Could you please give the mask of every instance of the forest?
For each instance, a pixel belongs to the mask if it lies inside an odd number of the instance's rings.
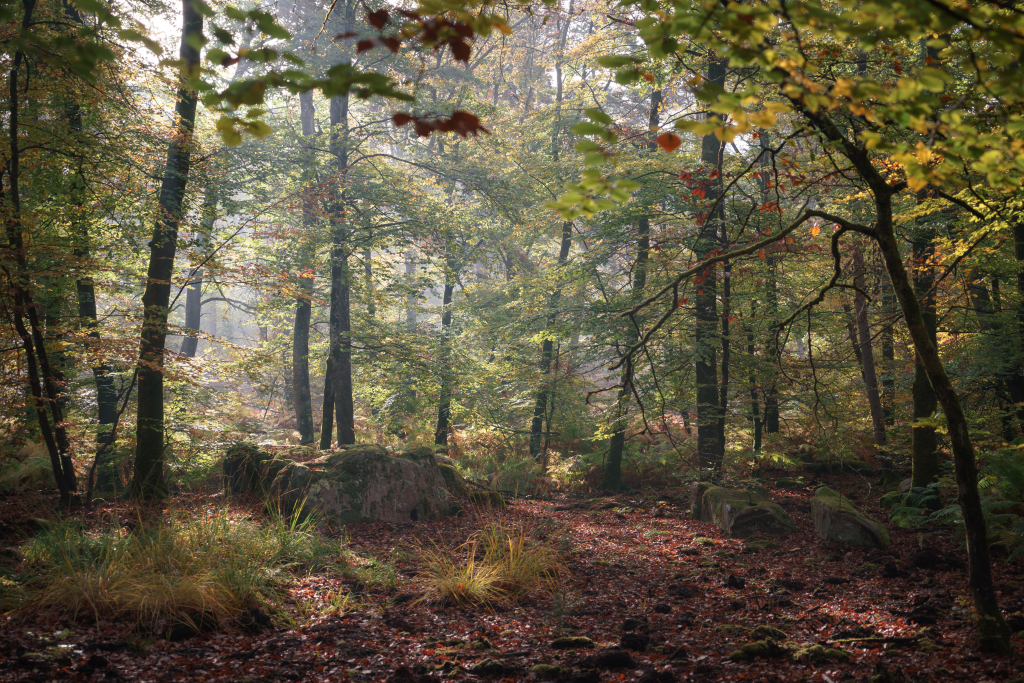
[[[1024,681],[1024,1],[996,0],[6,0],[0,4],[0,223],[0,681],[322,681],[807,682]]]

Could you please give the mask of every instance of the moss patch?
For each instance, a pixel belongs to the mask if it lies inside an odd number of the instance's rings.
[[[573,649],[590,648],[594,647],[594,643],[590,638],[583,636],[565,636],[554,639],[550,646],[555,649]]]
[[[850,654],[843,650],[835,648],[826,648],[820,645],[815,644],[804,648],[799,649],[793,652],[791,657],[793,662],[805,662],[815,664],[821,664],[829,662],[838,662],[842,663],[849,662],[851,658]]]
[[[734,661],[749,661],[759,657],[765,659],[783,657],[787,655],[787,650],[774,640],[759,640],[742,646],[729,655],[730,659]]]

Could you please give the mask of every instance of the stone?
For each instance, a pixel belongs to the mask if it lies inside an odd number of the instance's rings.
[[[802,486],[805,484],[805,477],[799,477],[795,478],[789,477],[781,477],[776,482],[776,486],[782,488],[794,488]]]
[[[780,642],[785,642],[788,638],[787,634],[780,629],[769,625],[758,625],[753,631],[753,636],[761,640],[774,640]]]
[[[748,661],[758,657],[764,659],[782,657],[787,654],[787,650],[781,645],[774,640],[761,640],[746,644],[731,653],[728,657],[733,661]]]
[[[305,447],[270,452],[248,444],[238,444],[228,449],[224,462],[224,472],[232,492],[259,494],[269,505],[286,512],[317,515],[341,524],[371,521],[383,521],[395,523],[440,518],[450,513],[452,502],[448,487],[430,449],[413,449],[392,457],[383,446],[373,444],[355,445],[329,451],[311,451]],[[311,453],[319,456],[304,461]]]
[[[811,515],[818,535],[823,539],[861,546],[866,546],[884,549],[888,547],[890,540],[888,532],[883,525],[869,517],[844,496],[825,486],[817,489],[813,498]]]
[[[474,665],[470,670],[474,675],[483,676],[489,676],[504,673],[505,669],[504,663],[500,660],[492,658],[488,658],[481,661]]]
[[[571,649],[590,648],[594,647],[594,643],[590,638],[583,636],[564,636],[552,640],[551,647],[555,649]]]
[[[791,658],[793,662],[805,662],[813,664],[823,664],[831,662],[843,663],[851,661],[851,657],[849,653],[843,650],[836,648],[826,648],[818,644],[796,650],[792,653]]]
[[[762,487],[752,487],[746,490],[728,489],[695,481],[691,488],[691,515],[699,508],[699,514],[695,517],[715,524],[724,531],[735,537],[744,538],[756,533],[769,534],[787,534],[795,531],[795,525],[790,517],[781,506],[768,500],[766,490]]]
[[[542,663],[531,666],[528,671],[542,680],[553,680],[559,677],[562,671],[560,666]]]

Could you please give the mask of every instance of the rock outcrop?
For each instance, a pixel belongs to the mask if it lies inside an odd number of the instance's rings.
[[[821,538],[861,546],[871,546],[883,549],[888,547],[890,540],[889,534],[884,526],[869,517],[848,499],[832,489],[823,486],[817,489],[812,500],[812,518],[817,532]]]
[[[691,517],[715,524],[732,536],[743,538],[755,533],[770,534],[786,534],[795,531],[795,525],[790,517],[781,506],[768,500],[766,496],[766,490],[761,487],[753,487],[744,490],[728,489],[703,482],[694,482],[691,486]]]
[[[381,445],[355,445],[327,452],[304,448],[270,451],[247,444],[239,444],[229,448],[223,465],[231,491],[259,493],[271,506],[317,514],[342,524],[369,521],[405,522],[442,517],[451,512],[454,502],[431,449],[425,447],[404,451],[393,456]]]

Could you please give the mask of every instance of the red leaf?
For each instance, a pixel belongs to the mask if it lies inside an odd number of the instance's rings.
[[[358,54],[373,49],[377,43],[377,39],[365,39],[357,42],[356,49]]]
[[[379,30],[384,28],[390,17],[389,13],[386,10],[382,9],[375,12],[368,12],[366,15],[366,20],[370,25]]]
[[[660,135],[655,139],[658,146],[668,153],[672,153],[681,146],[682,142],[681,138],[673,133],[667,132]]]

